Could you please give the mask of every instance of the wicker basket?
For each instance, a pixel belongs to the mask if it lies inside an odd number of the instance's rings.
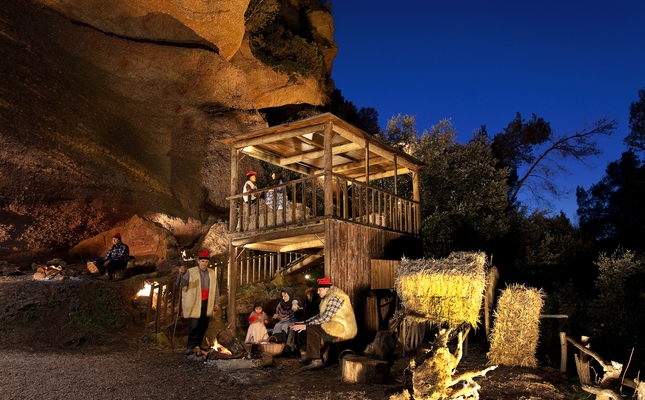
[[[261,343],[260,345],[264,353],[269,354],[273,356],[276,356],[281,354],[286,344],[284,343],[279,343],[277,342],[277,338],[275,336],[271,336],[266,343]],[[275,339],[276,342],[274,343],[271,342],[271,339]]]

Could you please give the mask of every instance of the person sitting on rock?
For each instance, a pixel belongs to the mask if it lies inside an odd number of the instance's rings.
[[[294,290],[289,287],[282,288],[281,295],[282,299],[276,308],[276,312],[273,316],[274,319],[278,320],[273,329],[273,334],[279,343],[286,343],[288,337],[289,327],[295,321],[293,304],[294,298]]]
[[[112,279],[114,271],[119,270],[123,270],[127,268],[127,264],[130,258],[128,245],[123,244],[121,234],[117,232],[113,235],[112,240],[113,244],[108,251],[106,257],[96,260],[96,266],[99,272],[99,275],[103,276],[107,275],[107,279]]]
[[[306,331],[306,357],[299,362],[309,365],[302,368],[303,371],[321,369],[324,365],[321,355],[321,349],[325,343],[345,341],[355,337],[357,333],[357,326],[354,312],[348,295],[339,288],[332,285],[331,280],[327,277],[318,279],[318,291],[317,292],[321,299],[319,313],[303,322],[298,322],[291,325],[291,329],[297,332]]]

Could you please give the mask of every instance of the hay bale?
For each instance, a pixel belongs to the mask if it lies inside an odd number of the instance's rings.
[[[473,327],[477,325],[485,287],[485,273],[486,257],[483,252],[460,252],[452,253],[449,257],[442,259],[427,259],[411,260],[403,258],[396,274],[395,283],[395,289],[401,298],[408,318],[415,318],[421,321],[430,321],[438,324],[447,323],[454,327],[467,322]]]
[[[494,315],[495,320],[490,339],[490,350],[488,354],[489,364],[501,364],[509,366],[536,367],[537,361],[535,356],[539,337],[539,319],[544,300],[544,291],[533,288],[528,288],[523,285],[512,285],[503,290],[498,302],[497,308]]]

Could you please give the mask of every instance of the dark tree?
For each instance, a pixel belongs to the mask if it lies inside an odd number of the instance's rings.
[[[595,138],[600,135],[611,135],[615,129],[616,121],[603,118],[570,135],[556,135],[549,123],[533,114],[529,121],[524,121],[519,112],[513,121],[506,127],[502,133],[495,135],[491,144],[493,156],[498,160],[497,168],[509,167],[509,194],[508,199],[510,205],[516,204],[519,191],[525,188],[530,190],[536,200],[547,201],[545,194],[558,198],[562,194],[554,183],[553,177],[559,173],[566,173],[565,161],[574,160],[584,162],[587,157],[600,155],[602,151],[597,145]]]
[[[639,97],[639,101],[631,103],[630,108],[630,119],[629,119],[631,131],[625,139],[625,144],[631,148],[645,153],[645,88],[638,91]]]

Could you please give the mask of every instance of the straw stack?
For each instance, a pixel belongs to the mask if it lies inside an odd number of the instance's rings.
[[[486,257],[483,252],[457,252],[444,259],[427,259],[411,260],[403,258],[397,272],[395,280],[395,289],[401,298],[408,318],[415,318],[422,321],[430,321],[436,324],[448,324],[454,327],[466,322],[475,327],[479,321],[479,313],[482,303],[483,294],[485,287],[485,273]]]
[[[490,350],[488,354],[489,364],[497,365],[501,364],[509,366],[536,367],[537,361],[535,356],[539,337],[539,319],[544,300],[544,291],[533,288],[528,288],[522,285],[512,285],[503,290],[498,302],[497,308],[495,312],[495,322],[490,339]]]

